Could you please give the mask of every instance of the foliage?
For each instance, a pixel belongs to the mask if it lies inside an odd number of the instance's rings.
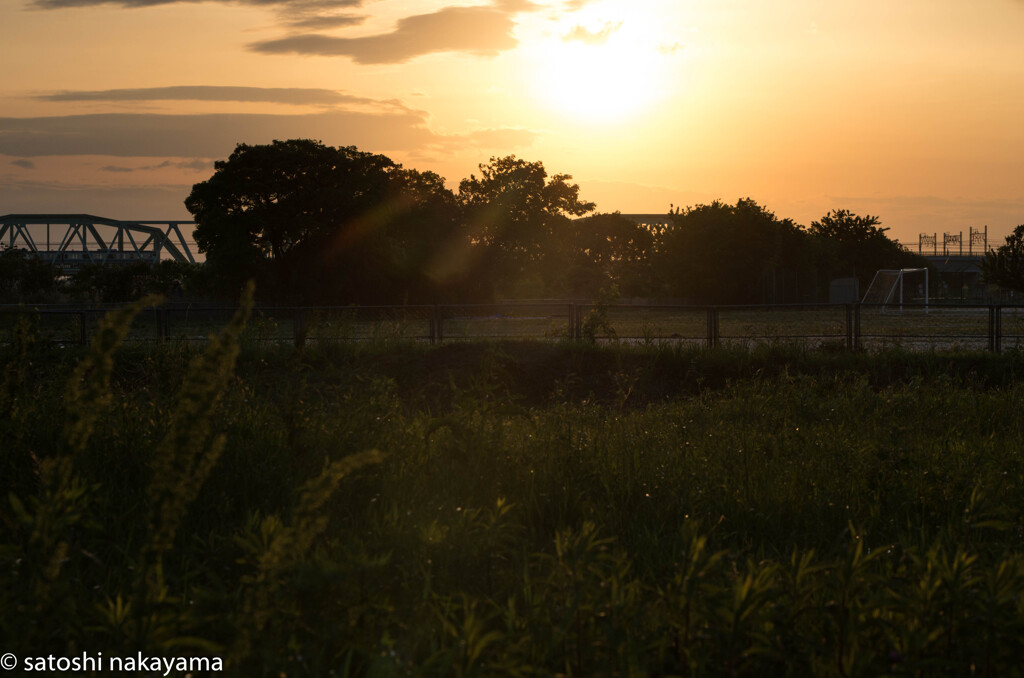
[[[28,250],[10,247],[0,247],[0,302],[21,302],[50,301],[57,291],[59,286],[60,271],[56,266],[32,255]]]
[[[777,269],[795,270],[806,263],[807,257],[802,256],[806,241],[800,228],[790,219],[777,219],[773,213],[749,198],[743,198],[733,205],[716,201],[711,204],[675,210],[672,214],[674,224],[666,231],[658,248],[655,269],[665,284],[668,295],[695,303],[737,304],[742,303],[762,303],[779,300],[771,293]]]
[[[561,295],[587,298],[596,296],[598,290],[614,285],[621,289],[623,296],[648,296],[653,286],[650,263],[656,243],[656,234],[617,213],[602,213],[573,221],[562,246],[565,260],[555,284]]]
[[[98,263],[85,264],[73,273],[65,283],[65,290],[72,298],[107,303],[119,303],[132,302],[147,294],[159,294],[171,299],[203,292],[201,264],[165,260],[155,264],[144,262],[110,265]]]
[[[437,175],[404,169],[385,156],[362,152],[353,147],[333,148],[312,140],[289,140],[254,146],[239,144],[227,160],[216,162],[214,176],[194,186],[185,204],[197,221],[196,241],[216,275],[230,287],[254,276],[279,299],[327,303],[397,303],[429,296],[441,283],[432,278],[429,266],[433,256],[457,241],[454,198]]]
[[[550,286],[559,270],[564,268],[571,231],[570,216],[581,216],[593,210],[595,204],[579,200],[579,185],[569,183],[572,175],[556,174],[549,177],[541,161],[530,162],[511,155],[502,158],[492,157],[489,163],[479,165],[480,177],[472,175],[460,183],[458,198],[464,209],[471,239],[476,244],[481,267],[489,272],[491,284],[504,294],[515,293],[515,284],[523,285],[534,279],[535,290],[543,290],[536,285]]]
[[[876,216],[860,217],[846,210],[834,210],[805,230],[789,219],[781,219],[748,197],[732,205],[720,202],[672,211],[673,224],[655,244],[652,266],[664,286],[659,293],[697,303],[724,304],[822,301],[828,281],[836,277],[854,275],[860,277],[862,289],[866,287],[877,270],[884,268],[925,267],[926,263],[919,257],[903,250],[886,236]]]
[[[982,263],[982,272],[986,282],[1017,291],[1024,291],[1024,224],[1016,227],[1012,233],[1006,237],[1005,243],[995,250],[987,252]]]
[[[876,272],[881,269],[922,268],[928,267],[926,260],[919,256],[904,250],[885,235],[887,228],[881,228],[879,218],[871,215],[862,217],[845,210],[834,210],[812,223],[807,233],[819,241],[822,262],[832,278],[843,276],[857,277],[862,291],[866,290]]]
[[[29,327],[2,357],[40,359],[32,380],[8,363],[0,403],[9,416],[4,456],[38,455],[36,478],[9,479],[0,542],[0,628],[6,650],[19,655],[207,655],[225,657],[225,675],[680,675],[737,676],[1014,675],[1024,646],[1024,559],[1018,538],[1024,522],[1021,355],[941,354],[820,354],[792,348],[753,351],[578,345],[333,345],[235,351],[240,315],[206,352],[116,346],[128,311],[83,354],[77,372],[65,349],[32,345]],[[70,458],[63,482],[54,485],[53,462]],[[51,422],[66,400],[68,433]]]

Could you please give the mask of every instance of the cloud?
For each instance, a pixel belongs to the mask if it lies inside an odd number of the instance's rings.
[[[214,160],[200,159],[194,159],[192,160],[166,160],[154,165],[147,165],[136,167],[130,167],[118,165],[107,165],[100,168],[100,171],[115,173],[126,173],[140,171],[149,171],[169,168],[180,169],[195,171],[213,171]]]
[[[113,5],[134,9],[152,7],[180,3],[194,3],[216,1],[225,4],[239,4],[258,7],[276,8],[282,24],[295,28],[316,29],[336,28],[360,24],[365,17],[337,14],[338,9],[351,9],[360,7],[365,0],[30,0],[28,7],[43,10],[53,10],[90,7],[102,5]]]
[[[320,139],[342,145],[354,144],[379,149],[399,149],[428,143],[434,137],[425,126],[424,115],[410,112],[383,114],[339,111],[304,115],[228,114],[163,115],[153,114],[102,114],[25,118],[0,118],[0,153],[27,157],[47,155],[96,155],[170,157],[220,157],[230,153],[236,143],[268,143],[275,139],[302,137]]]
[[[429,148],[456,149],[460,147],[476,148],[482,145],[501,147],[531,143],[536,134],[527,130],[511,129],[487,129],[460,135],[435,134],[427,127],[425,114],[412,111],[381,113],[330,111],[322,113],[299,115],[244,114],[211,114],[173,115],[116,113],[28,118],[0,118],[0,154],[22,157],[90,155],[129,157],[188,158],[180,168],[197,169],[203,158],[226,157],[238,143],[256,144],[269,143],[276,139],[305,138],[319,139],[330,145],[343,146],[353,145],[379,152],[406,152]]]
[[[191,189],[191,184],[146,186],[135,186],[16,181],[0,176],[0,204],[4,205],[4,213],[79,213],[94,214],[117,219],[157,220],[161,219],[182,220],[191,220],[191,216],[185,208],[183,202]]]
[[[527,6],[520,2],[506,2],[496,6],[446,7],[432,13],[410,16],[399,20],[395,30],[389,33],[354,38],[329,36],[320,34],[304,34],[249,44],[251,50],[267,54],[295,54],[329,56],[348,56],[362,64],[401,63],[422,55],[443,52],[466,52],[490,57],[502,51],[514,48],[518,44],[512,34],[514,26],[511,7]]]
[[[88,7],[106,4],[118,5],[127,8],[143,8],[183,2],[197,3],[209,0],[32,0],[28,6],[35,8],[48,10],[81,7]],[[342,7],[360,7],[364,0],[219,0],[225,3],[255,6],[279,6],[288,8],[292,11],[309,11],[321,9],[336,9]]]
[[[351,95],[329,89],[309,88],[272,88],[229,86],[171,86],[167,87],[97,90],[64,91],[36,96],[40,100],[62,102],[110,102],[167,100],[256,102],[304,105],[367,105],[384,109],[408,110],[401,102],[394,100],[381,100]]]
[[[35,169],[36,167],[34,163],[30,160],[26,159],[19,159],[11,162],[10,164],[20,167],[24,169]]]
[[[329,29],[357,25],[365,21],[366,17],[347,15],[314,15],[290,21],[289,20],[288,25],[293,28],[312,29]]]
[[[500,149],[504,150],[523,147],[531,145],[537,137],[537,133],[531,130],[512,128],[487,128],[463,134],[439,137],[434,145],[446,149],[462,148],[489,149]]]
[[[488,57],[515,47],[513,16],[518,13],[540,11],[546,7],[527,0],[490,0],[489,4],[444,7],[436,11],[402,18],[393,31],[370,36],[350,37],[327,35],[316,31],[344,28],[362,23],[367,17],[337,12],[362,7],[368,0],[30,0],[29,7],[46,10],[112,5],[128,8],[145,8],[181,2],[216,2],[273,8],[277,10],[280,25],[295,30],[311,31],[272,40],[259,41],[248,45],[252,51],[268,54],[293,54],[331,56],[348,56],[363,64],[400,63],[422,55],[441,52],[464,52]],[[573,1],[570,6],[582,6],[583,2]]]
[[[536,11],[542,9],[542,7],[533,3],[528,0],[494,0],[493,5],[505,11],[515,13]]]
[[[588,45],[600,45],[605,43],[611,35],[622,26],[621,22],[615,23],[607,22],[599,31],[591,31],[581,25],[576,26],[566,35],[562,37],[563,41],[578,41]]]
[[[214,163],[212,159],[197,159],[177,161],[165,161],[155,166],[143,168],[146,169],[160,169],[168,167],[196,171],[212,170]]]

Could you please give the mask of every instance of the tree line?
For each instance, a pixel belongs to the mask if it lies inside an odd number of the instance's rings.
[[[925,261],[889,239],[878,218],[837,208],[805,227],[749,199],[670,208],[664,226],[640,225],[618,213],[599,213],[568,174],[549,174],[542,163],[510,156],[493,158],[451,190],[437,173],[408,169],[385,156],[302,138],[261,145],[239,144],[227,160],[217,161],[211,178],[194,185],[184,203],[196,222],[195,240],[206,261],[202,266],[113,272],[90,270],[77,274],[77,289],[102,301],[121,301],[150,291],[232,299],[248,279],[255,279],[262,302],[282,304],[385,304],[483,301],[516,298],[596,298],[608,295],[706,304],[776,303],[826,301],[829,280],[855,276],[863,293],[877,269],[923,267]],[[0,294],[10,295],[16,277],[0,271]]]
[[[262,145],[239,145],[227,160],[217,162],[212,178],[195,185],[185,203],[197,222],[196,241],[208,264],[211,279],[231,290],[253,277],[265,294],[278,301],[301,303],[409,303],[488,300],[496,298],[593,298],[614,288],[622,296],[673,299],[693,303],[753,303],[777,301],[819,301],[829,279],[855,275],[865,287],[876,270],[923,265],[887,237],[877,218],[835,209],[806,229],[749,199],[672,209],[668,226],[650,229],[616,213],[596,213],[594,203],[583,200],[570,174],[549,174],[542,163],[510,156],[493,158],[451,191],[439,175],[405,168],[385,156],[299,138]]]

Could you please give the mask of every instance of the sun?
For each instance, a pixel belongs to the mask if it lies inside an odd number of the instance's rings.
[[[665,55],[654,41],[628,28],[626,23],[605,22],[592,27],[578,24],[562,33],[544,36],[534,42],[530,51],[533,63],[530,83],[534,97],[540,105],[581,123],[609,123],[623,121],[655,106],[666,97],[671,86]]]

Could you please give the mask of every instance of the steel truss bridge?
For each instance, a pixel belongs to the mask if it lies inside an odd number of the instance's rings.
[[[83,214],[11,214],[0,217],[0,246],[25,249],[46,261],[52,262],[68,273],[88,264],[102,264],[113,265],[141,262],[158,263],[165,253],[175,261],[196,263],[180,228],[194,226],[192,221],[123,221]]]

